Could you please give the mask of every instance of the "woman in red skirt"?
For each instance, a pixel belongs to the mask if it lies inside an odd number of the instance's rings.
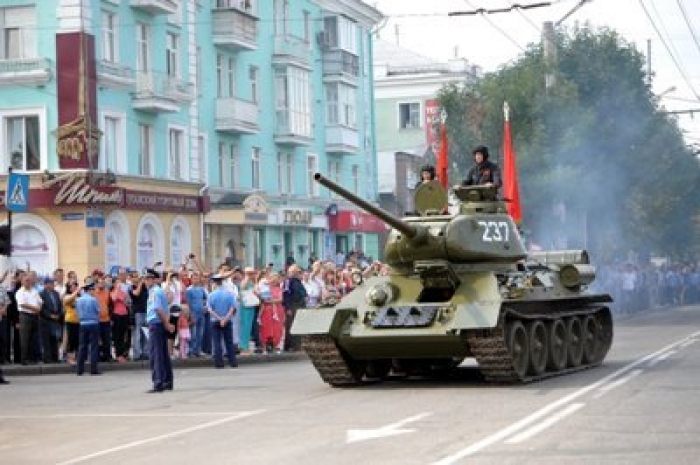
[[[282,346],[284,335],[285,312],[282,306],[282,289],[280,285],[280,276],[276,273],[272,272],[258,282],[258,294],[261,298],[261,306],[259,316],[260,336],[260,340],[266,349],[267,353],[271,353],[276,350],[280,354]]]

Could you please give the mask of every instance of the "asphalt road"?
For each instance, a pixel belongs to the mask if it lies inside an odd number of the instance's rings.
[[[178,368],[175,391],[161,394],[145,394],[150,385],[148,371],[109,372],[101,377],[58,375],[13,377],[11,386],[0,386],[0,464],[86,463],[133,464],[225,463],[236,464],[510,464],[694,464],[700,461],[700,306],[653,311],[617,322],[613,348],[602,367],[525,386],[490,386],[483,383],[472,367],[464,367],[456,378],[444,380],[396,380],[350,389],[335,389],[323,384],[307,360],[245,365],[237,369]]]

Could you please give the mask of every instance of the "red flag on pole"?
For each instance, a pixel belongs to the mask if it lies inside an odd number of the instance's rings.
[[[448,189],[448,144],[446,120],[446,113],[443,108],[440,118],[440,146],[437,158],[436,169],[439,181],[445,189]]]
[[[504,196],[507,202],[507,211],[518,225],[522,219],[522,215],[517,176],[517,170],[515,158],[515,151],[513,147],[509,115],[509,107],[507,102],[504,102],[504,162],[503,178],[504,186]]]

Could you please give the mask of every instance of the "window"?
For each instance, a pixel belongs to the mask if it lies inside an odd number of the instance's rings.
[[[355,23],[342,16],[330,16],[324,18],[324,26],[325,46],[333,48],[340,48],[357,56],[357,27]]]
[[[411,103],[403,103],[399,104],[399,128],[404,129],[421,128],[420,103],[416,102]]]
[[[152,138],[153,131],[153,127],[145,124],[139,124],[139,174],[145,176],[153,176],[153,161],[152,157],[153,137]]]
[[[207,156],[206,139],[203,134],[199,134],[197,139],[198,147],[198,158],[197,160],[199,172],[196,179],[201,182],[205,182],[207,178],[207,173],[206,166]]]
[[[235,77],[236,63],[235,58],[222,55],[217,55],[217,97],[222,98],[230,98],[235,96]]]
[[[288,66],[284,71],[278,73],[275,78],[277,128],[279,132],[311,137],[312,133],[312,116],[309,71],[292,66]]]
[[[275,24],[275,35],[282,36],[286,36],[288,33],[289,9],[289,0],[275,0],[275,7],[274,11],[275,19],[274,26]]]
[[[318,170],[318,160],[315,154],[309,154],[307,157],[307,195],[311,197],[318,196],[318,183],[314,181],[314,176]]]
[[[305,10],[304,12],[303,10],[303,24],[304,26],[303,39],[306,44],[309,44],[311,40],[311,25],[310,12]]]
[[[252,189],[260,189],[261,187],[260,171],[261,155],[261,149],[258,147],[253,147],[251,161],[252,159],[251,185]]]
[[[31,58],[36,57],[36,38],[37,34],[36,25],[35,10],[33,6],[27,7],[12,7],[0,8],[0,59],[4,59],[9,60],[14,59]]]
[[[169,129],[169,154],[168,177],[172,179],[182,179],[182,169],[184,150],[184,131],[179,129]]]
[[[359,192],[360,188],[359,167],[358,165],[352,165],[352,192],[357,195]]]
[[[150,223],[146,223],[141,228],[137,237],[137,261],[139,269],[142,269],[146,267],[151,267],[156,261],[156,257],[155,259],[157,241],[159,240],[157,232],[154,226]]]
[[[331,180],[337,184],[341,184],[341,162],[333,160],[328,160],[328,173]],[[331,191],[331,198],[339,198],[338,194]]]
[[[149,29],[147,25],[143,23],[136,23],[137,58],[136,69],[141,72],[147,72],[149,68],[149,56],[150,52],[149,39]]]
[[[293,165],[293,159],[292,154],[288,153],[279,152],[277,156],[278,172],[278,177],[280,189],[280,193],[285,194],[293,194],[293,182],[294,178]]]
[[[251,100],[254,104],[259,102],[258,87],[259,89],[258,75],[259,69],[252,65],[249,69],[249,76],[251,87]]]
[[[99,168],[102,170],[108,170],[117,171],[117,160],[121,159],[120,155],[121,119],[113,116],[105,116],[104,119],[102,147],[102,155],[99,162]]]
[[[107,11],[102,11],[102,59],[109,62],[115,63],[119,61],[117,49],[118,42],[117,37],[118,32],[117,17],[115,13]]]
[[[166,42],[166,67],[167,77],[176,78],[180,76],[179,63],[179,37],[175,34],[171,33],[167,33]]]
[[[41,161],[39,131],[39,116],[17,116],[7,118],[5,128],[7,139],[7,151],[10,155],[10,164],[14,170],[26,170],[28,171],[41,169]]]
[[[330,125],[340,125],[352,128],[356,128],[356,88],[342,83],[328,83],[326,87],[327,115],[327,123]]]
[[[237,187],[237,183],[239,163],[238,144],[234,142],[230,143],[226,142],[220,142],[219,144],[218,165],[219,177],[217,181],[219,186],[232,189]]]

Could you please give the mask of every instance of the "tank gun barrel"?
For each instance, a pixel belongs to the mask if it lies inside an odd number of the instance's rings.
[[[315,173],[314,177],[315,181],[319,183],[368,212],[374,215],[410,239],[416,238],[420,232],[420,227],[405,222],[399,219],[382,209],[373,205],[357,196],[339,185],[328,179],[319,173]]]

